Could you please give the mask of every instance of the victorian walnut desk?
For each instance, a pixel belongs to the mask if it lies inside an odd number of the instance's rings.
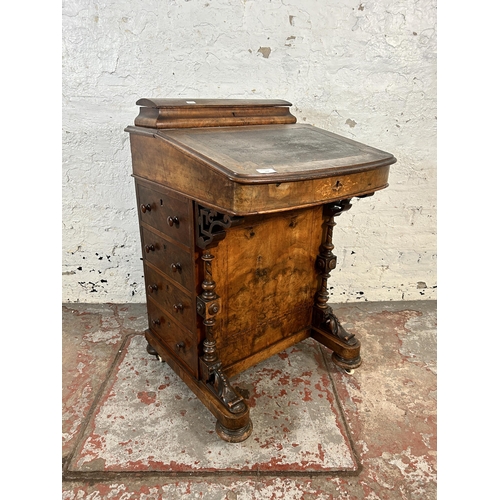
[[[249,437],[252,431],[249,409],[243,397],[231,386],[230,377],[311,336],[332,350],[332,360],[342,368],[355,369],[361,364],[359,341],[343,328],[328,304],[327,281],[336,264],[332,241],[335,218],[348,209],[352,198],[368,196],[387,186],[389,166],[397,160],[390,154],[309,125],[298,124],[289,109],[291,103],[281,100],[139,99],[140,111],[133,125],[125,129],[130,135],[133,175],[135,179],[147,300],[149,326],[145,333],[149,353],[166,361],[217,419],[216,430],[222,440],[239,443]]]

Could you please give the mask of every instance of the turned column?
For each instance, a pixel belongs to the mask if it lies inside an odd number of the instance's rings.
[[[320,251],[316,261],[316,268],[318,272],[318,287],[313,308],[312,335],[319,342],[333,350],[332,359],[335,364],[346,369],[353,369],[359,367],[361,363],[360,352],[360,342],[343,328],[332,309],[327,303],[329,298],[328,281],[331,272],[336,266],[337,258],[333,253],[334,246],[333,241],[333,229],[336,224],[335,218],[351,208],[350,199],[345,199],[325,206],[323,212],[325,219],[325,225],[323,241],[320,247]]]
[[[198,216],[197,239],[197,246],[202,249],[202,257],[204,278],[201,285],[203,291],[197,298],[197,312],[203,319],[205,337],[202,348],[203,352],[199,359],[200,373],[200,381],[208,388],[225,410],[221,411],[214,408],[214,413],[217,418],[216,431],[221,439],[231,442],[241,442],[249,437],[253,428],[249,413],[249,409],[244,399],[231,385],[223,370],[223,367],[218,355],[216,342],[213,333],[217,315],[220,309],[219,296],[215,293],[216,283],[212,275],[212,262],[215,258],[211,250],[225,235],[224,229],[228,228],[233,221],[230,217],[197,205]],[[232,415],[236,418],[227,418]]]

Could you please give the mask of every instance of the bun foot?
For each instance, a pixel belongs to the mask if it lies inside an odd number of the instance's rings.
[[[333,363],[343,369],[346,373],[350,374],[354,374],[354,369],[358,368],[361,364],[361,358],[362,357],[358,356],[352,359],[346,359],[334,352],[332,354],[332,359]]]
[[[156,357],[157,360],[161,360],[161,359],[159,355],[156,350],[152,347],[150,343],[148,341],[146,349],[148,353],[149,354]]]
[[[223,440],[232,443],[238,443],[243,441],[247,439],[251,434],[253,429],[253,425],[251,420],[249,420],[247,425],[239,429],[229,429],[225,427],[217,420],[216,427],[216,431],[219,437]]]

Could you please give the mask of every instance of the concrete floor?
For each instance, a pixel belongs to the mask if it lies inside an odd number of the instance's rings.
[[[344,326],[361,340],[363,363],[351,376],[337,369],[330,359],[329,350],[308,339],[294,351],[276,355],[249,375],[261,379],[266,371],[278,380],[301,381],[287,386],[270,402],[284,408],[279,418],[269,412],[263,397],[251,409],[255,432],[250,439],[236,446],[218,441],[213,432],[211,416],[170,372],[168,367],[145,355],[140,334],[147,325],[145,304],[115,305],[63,304],[63,500],[164,499],[244,500],[249,499],[436,499],[436,301],[353,303],[332,306]],[[165,413],[167,391],[157,391],[154,378],[168,381],[160,389],[170,385],[170,395],[189,409]],[[168,425],[171,438],[153,437],[159,426]],[[211,463],[218,467],[202,466],[204,459],[216,450],[219,458]],[[185,441],[190,441],[190,450],[179,468],[181,453],[189,449]],[[259,388],[246,381],[249,394]],[[123,400],[116,402],[117,387]],[[292,371],[301,368],[302,379]],[[122,422],[121,426],[108,424],[112,420]],[[288,360],[298,360],[294,369]],[[136,396],[127,400],[127,391]],[[136,454],[148,449],[144,457]],[[245,379],[237,379],[241,388]],[[314,445],[321,451],[314,454]]]

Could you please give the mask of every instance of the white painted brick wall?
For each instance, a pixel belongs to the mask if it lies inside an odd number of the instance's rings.
[[[339,261],[330,283],[333,301],[424,299],[436,297],[436,0],[382,0],[361,2],[352,0],[245,0],[113,0],[107,1],[63,0],[63,301],[98,302],[145,302],[143,275],[128,136],[123,130],[137,115],[136,99],[144,97],[243,98],[282,98],[293,103],[292,113],[302,122],[318,126],[393,153],[399,160],[391,169],[389,187],[370,198],[353,201],[353,208],[338,219],[334,240]]]

